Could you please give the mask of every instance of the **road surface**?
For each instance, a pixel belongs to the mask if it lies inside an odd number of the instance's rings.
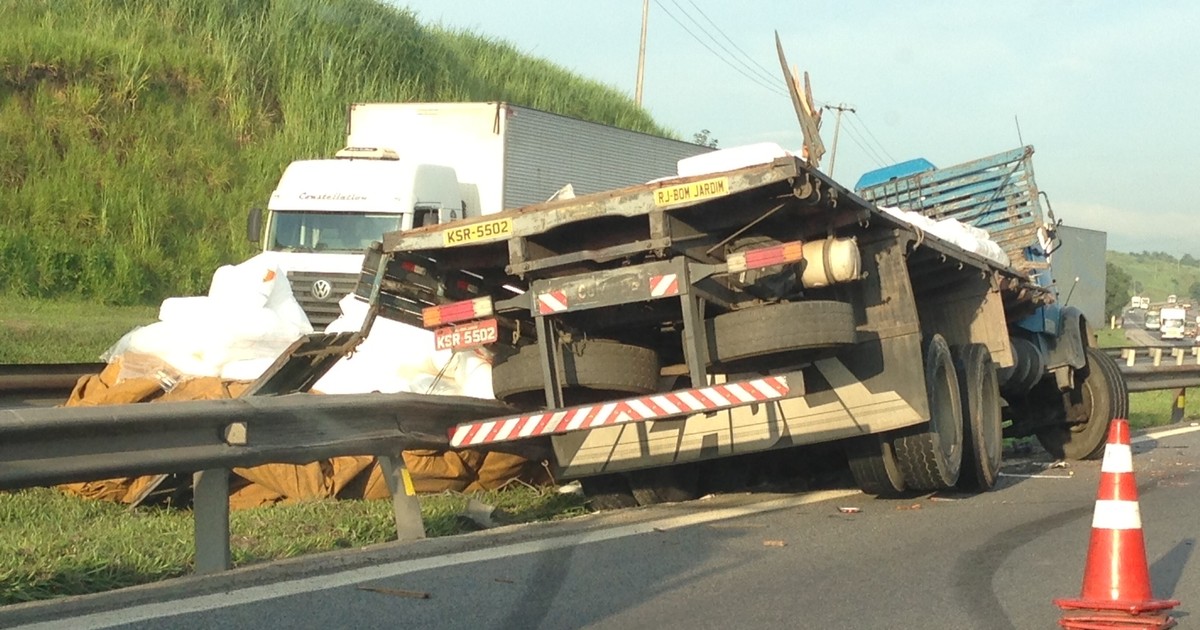
[[[999,488],[983,495],[921,495],[899,500],[877,500],[836,484],[813,492],[786,495],[754,493],[579,518],[560,523],[501,529],[469,535],[331,554],[213,576],[189,578],[102,595],[0,609],[0,627],[55,628],[400,628],[778,628],[969,628],[999,630],[1054,627],[1059,614],[1051,599],[1079,595],[1098,480],[1098,461],[1054,467],[1042,455],[1008,461]],[[1154,594],[1184,601],[1175,614],[1185,627],[1200,601],[1200,572],[1193,557],[1200,506],[1200,427],[1183,426],[1139,438],[1133,449]]]

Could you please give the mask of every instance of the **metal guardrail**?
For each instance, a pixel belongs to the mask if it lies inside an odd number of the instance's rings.
[[[1130,392],[1183,389],[1200,386],[1200,347],[1172,346],[1130,346],[1104,349],[1105,353],[1116,360]]]
[[[48,406],[65,402],[80,378],[87,375],[99,373],[106,365],[102,363],[56,363],[52,364],[0,364],[0,408],[12,406],[28,405],[32,403],[42,406]]]
[[[419,505],[400,456],[402,449],[448,447],[448,428],[458,423],[512,412],[504,403],[476,398],[377,393],[348,395],[289,394],[284,396],[81,407],[0,410],[0,490],[132,476],[194,472],[193,494],[197,574],[229,569],[229,469],[272,463],[305,463],[325,458],[352,455],[377,455],[392,497],[398,540],[424,537]]]
[[[251,466],[269,463],[301,463],[343,455],[393,455],[406,448],[447,448],[447,429],[459,422],[511,412],[503,403],[478,398],[375,393],[331,396],[307,394],[215,400],[59,408],[0,410],[0,490],[120,477]]]

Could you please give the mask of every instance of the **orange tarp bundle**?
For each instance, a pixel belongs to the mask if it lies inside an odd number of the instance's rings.
[[[390,496],[376,458],[372,456],[347,456],[323,460],[303,465],[275,464],[232,469],[230,509],[238,509],[273,503],[326,498],[386,498]],[[417,493],[495,489],[514,479],[540,484],[549,482],[545,469],[540,464],[516,455],[492,452],[413,449],[402,454]],[[226,399],[237,397],[249,384],[241,382],[227,382],[215,377],[192,378],[178,381],[170,391],[164,391],[162,379],[154,376],[121,378],[121,362],[117,359],[99,374],[86,376],[77,383],[65,406],[81,406],[169,401]],[[67,484],[59,488],[89,498],[134,504],[162,481],[162,475]]]

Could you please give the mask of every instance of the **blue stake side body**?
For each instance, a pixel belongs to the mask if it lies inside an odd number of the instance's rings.
[[[1033,146],[1025,146],[939,170],[923,157],[864,173],[855,185],[855,191],[862,197],[880,207],[893,207],[918,213],[935,220],[951,218],[987,231],[1008,255],[1014,268],[1025,273],[1039,286],[1053,287],[1050,260],[1056,244],[1054,214],[1042,208],[1032,165]],[[1080,310],[1056,302],[1039,307],[1033,314],[1010,323],[1010,333],[1032,342],[1043,357],[1042,364],[1050,368],[1061,363],[1066,354],[1082,353],[1082,349],[1061,347],[1059,336],[1068,335],[1072,341],[1085,326]]]

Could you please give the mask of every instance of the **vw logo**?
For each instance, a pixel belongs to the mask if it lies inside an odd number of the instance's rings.
[[[311,289],[311,295],[319,300],[325,300],[332,294],[332,287],[329,281],[321,279],[313,282]]]

